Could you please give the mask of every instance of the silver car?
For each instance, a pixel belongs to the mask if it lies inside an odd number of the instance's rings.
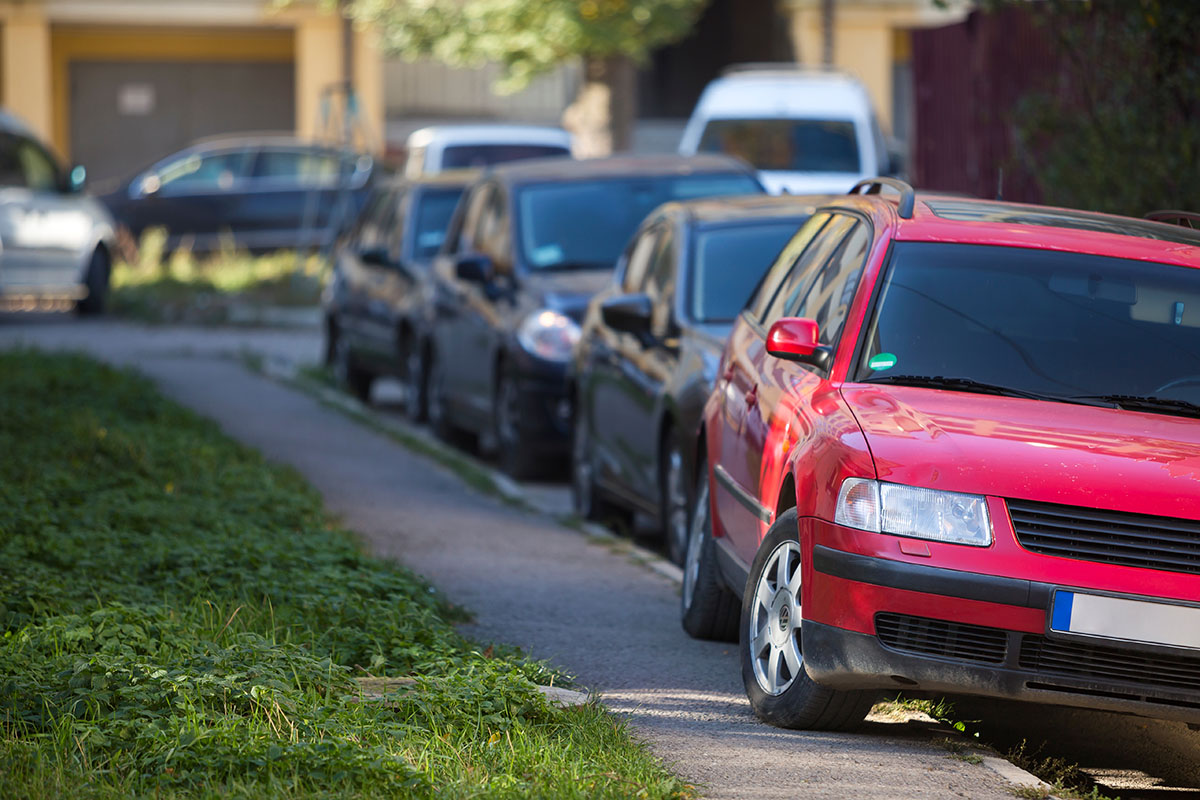
[[[108,289],[114,243],[114,226],[108,213],[98,201],[82,193],[85,174],[80,165],[66,171],[23,123],[10,114],[0,110],[0,310],[62,310],[73,308],[84,315],[103,312]]]

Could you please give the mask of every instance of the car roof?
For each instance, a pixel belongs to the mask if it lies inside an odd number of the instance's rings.
[[[682,176],[700,173],[735,173],[755,177],[753,169],[741,161],[727,156],[706,154],[693,156],[662,155],[644,156],[624,155],[590,159],[575,159],[565,157],[527,160],[505,163],[491,168],[488,174],[508,183],[524,183],[649,176]]]
[[[772,221],[780,219],[811,216],[819,206],[827,203],[833,198],[829,195],[738,195],[733,196],[671,202],[660,207],[663,213],[679,213],[692,223],[704,225],[751,220]]]
[[[570,133],[561,128],[547,126],[508,124],[483,124],[479,125],[446,125],[425,127],[410,133],[405,144],[410,148],[426,146],[435,142],[446,144],[516,144],[560,145],[569,148],[571,143]]]
[[[917,193],[911,219],[900,219],[894,238],[899,241],[953,242],[1066,251],[1200,267],[1200,232],[1180,226],[1123,216],[1065,208],[935,194]],[[849,195],[833,205],[850,206],[884,202],[895,206],[895,195]]]

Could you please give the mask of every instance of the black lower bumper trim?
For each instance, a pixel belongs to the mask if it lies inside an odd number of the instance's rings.
[[[1053,584],[953,570],[884,559],[841,551],[817,544],[813,551],[813,565],[817,572],[853,581],[891,588],[957,598],[1039,609],[1049,609]]]
[[[983,696],[1137,714],[1150,717],[1200,723],[1200,690],[1173,690],[1125,682],[1068,676],[1020,668],[1015,661],[1016,647],[1009,648],[1011,655],[1003,665],[980,664],[889,650],[874,636],[805,620],[801,623],[805,671],[817,682],[835,689],[867,689],[915,691]],[[1020,633],[1010,632],[1011,637],[1021,637]]]

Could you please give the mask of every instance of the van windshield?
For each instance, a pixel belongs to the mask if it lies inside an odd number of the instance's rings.
[[[860,157],[854,122],[849,120],[803,119],[744,119],[713,119],[706,125],[698,148],[700,152],[723,153],[741,158],[761,170],[856,173],[860,171]]]

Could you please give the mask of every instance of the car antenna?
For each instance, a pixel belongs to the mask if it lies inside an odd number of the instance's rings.
[[[1003,199],[1003,167],[998,167],[998,176],[996,200],[1001,202]]]

